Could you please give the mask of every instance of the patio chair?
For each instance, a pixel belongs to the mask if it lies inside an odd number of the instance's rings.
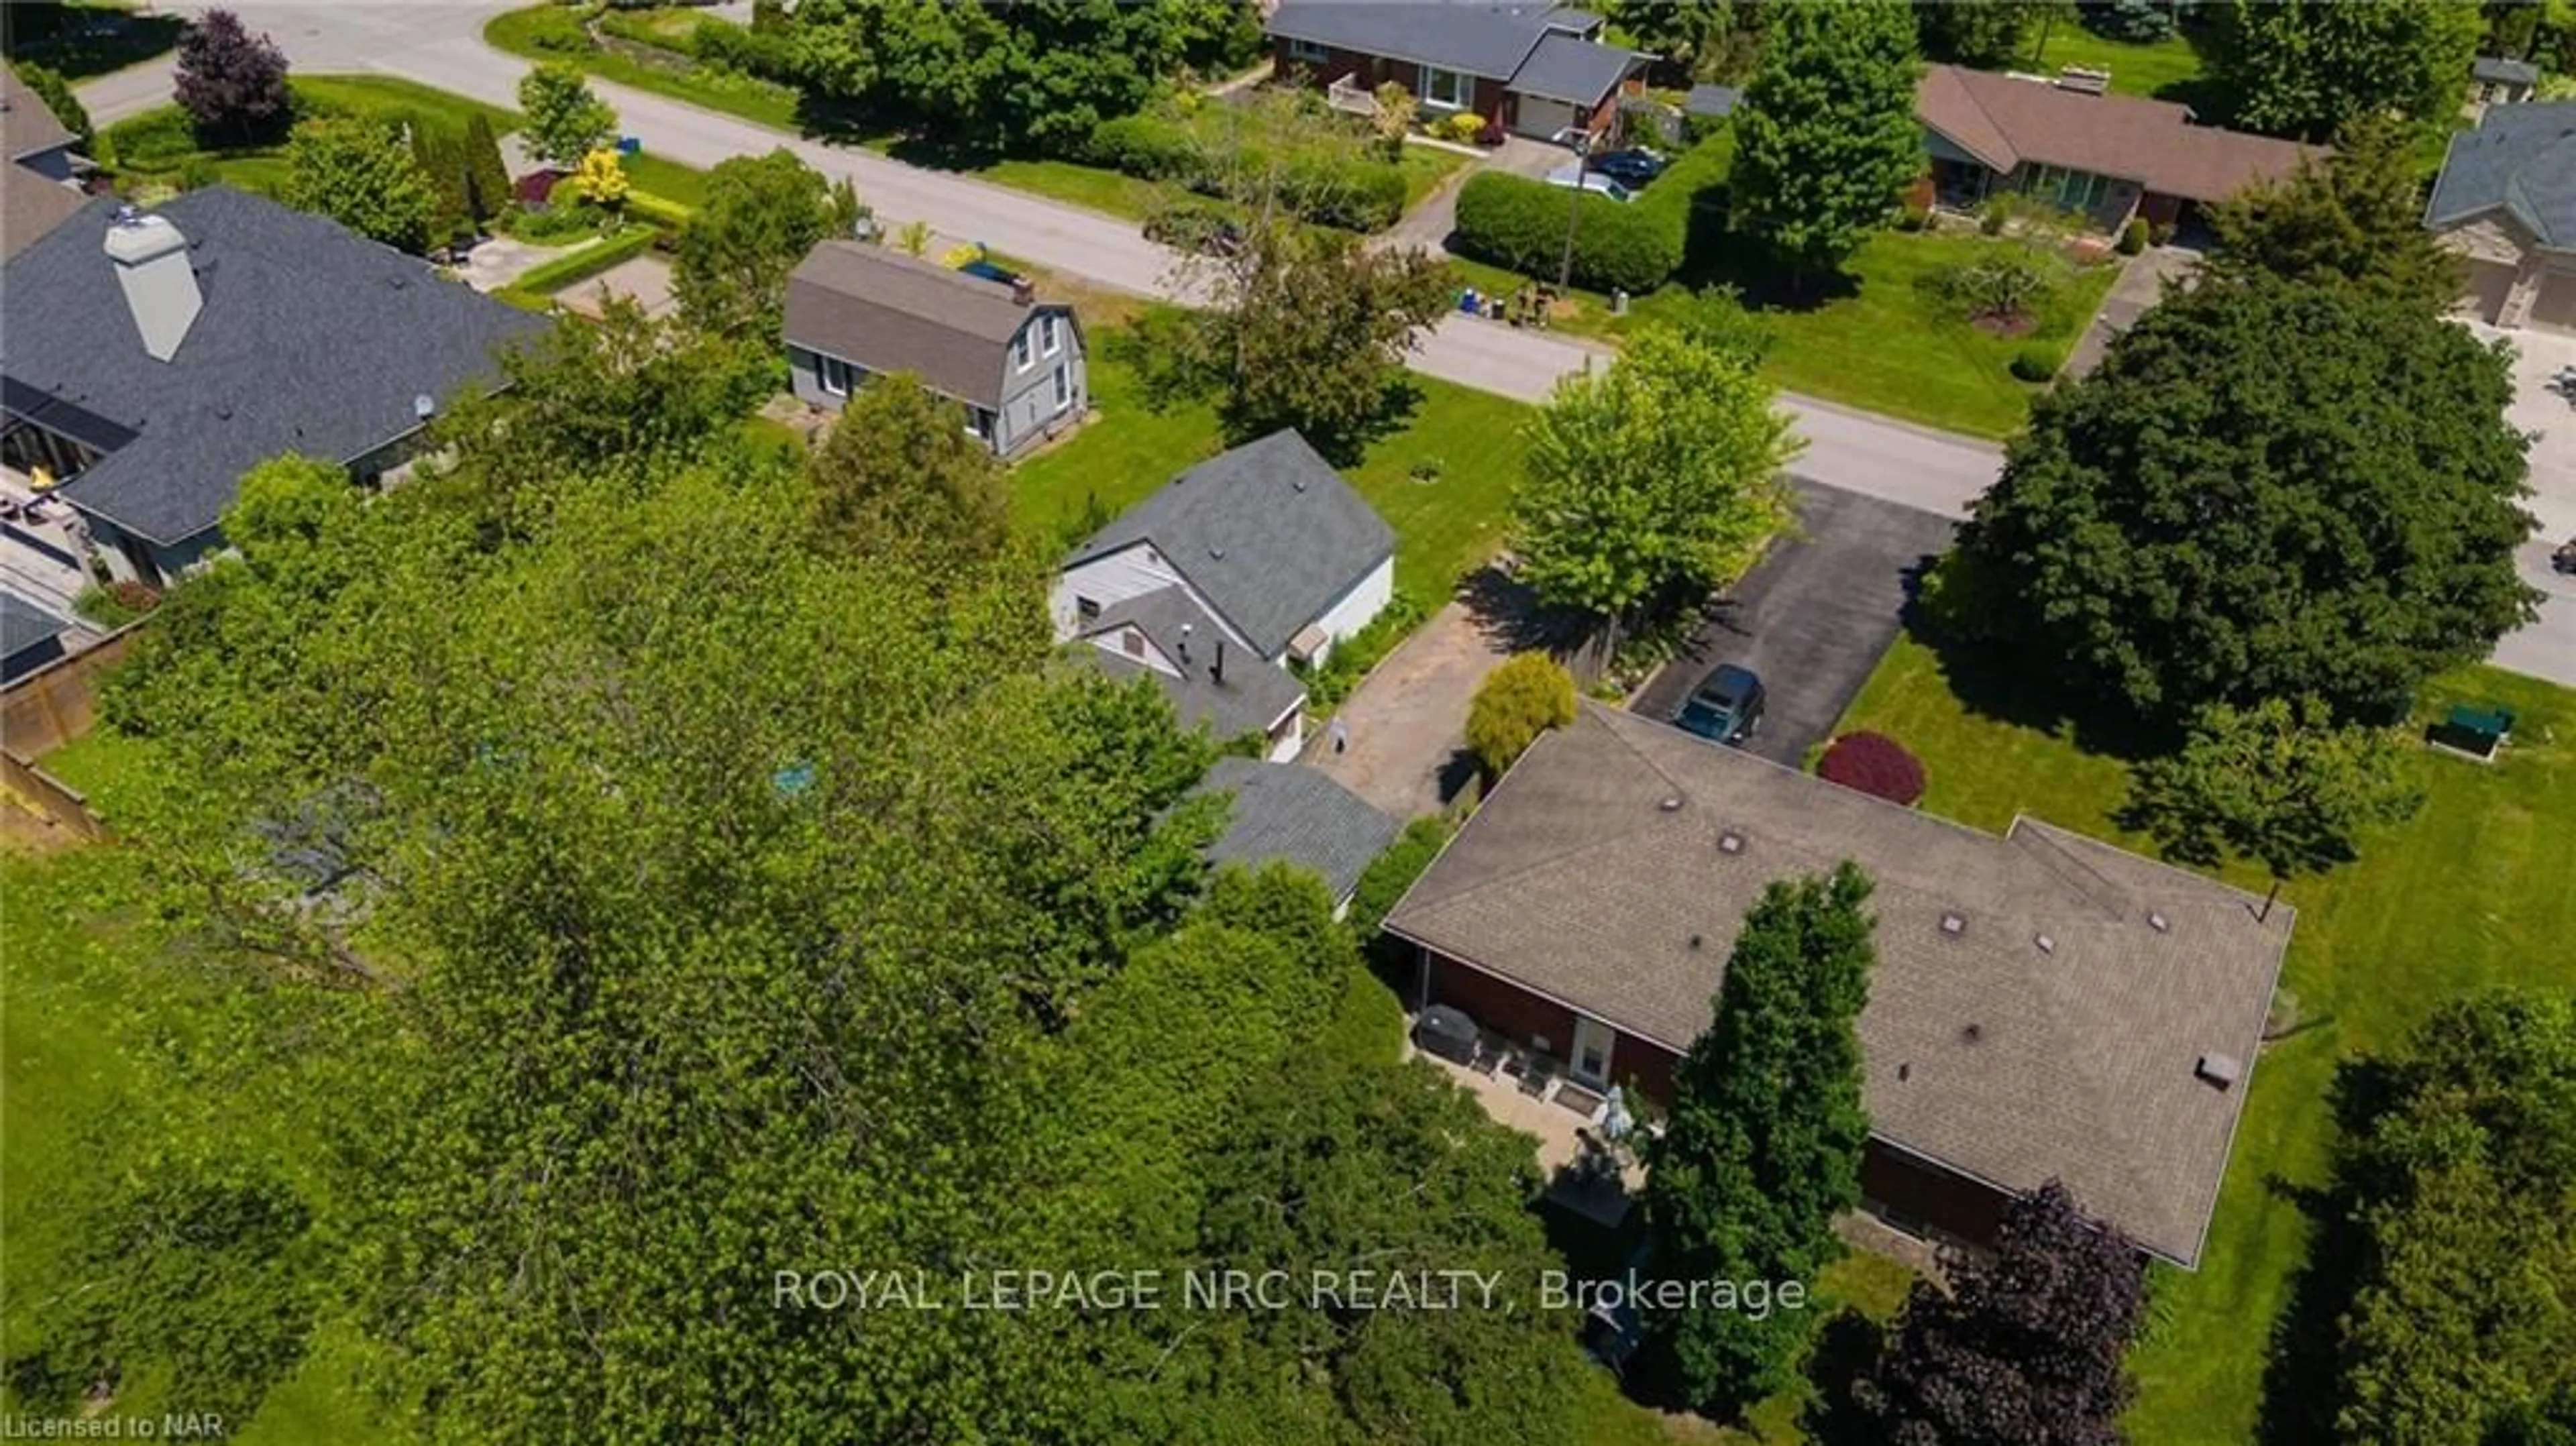
[[[1521,1077],[1521,1092],[1536,1098],[1544,1099],[1556,1080],[1557,1063],[1551,1056],[1533,1054],[1528,1059]]]
[[[1474,1054],[1468,1062],[1470,1068],[1481,1075],[1493,1078],[1502,1067],[1511,1051],[1507,1043],[1495,1034],[1481,1032],[1476,1040]]]

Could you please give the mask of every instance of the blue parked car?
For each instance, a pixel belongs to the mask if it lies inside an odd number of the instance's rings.
[[[1569,189],[1576,187],[1579,172],[1581,187],[1617,202],[1626,203],[1633,199],[1633,193],[1624,185],[1612,177],[1594,169],[1582,168],[1570,163],[1549,172],[1545,178],[1548,184]]]
[[[1685,701],[1673,720],[1676,726],[1720,744],[1740,745],[1757,730],[1766,705],[1766,692],[1757,674],[1734,664],[1721,664],[1709,673]]]
[[[1644,148],[1629,148],[1590,158],[1587,169],[1610,177],[1632,190],[1641,188],[1656,178],[1668,164],[1666,158],[1652,150]]]

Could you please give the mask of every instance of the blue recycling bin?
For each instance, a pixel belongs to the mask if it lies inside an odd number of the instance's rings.
[[[622,157],[632,157],[640,154],[642,148],[640,138],[630,135],[620,137],[617,143],[617,150]]]
[[[1479,310],[1479,294],[1475,288],[1468,287],[1461,290],[1458,308],[1462,314],[1475,315]]]

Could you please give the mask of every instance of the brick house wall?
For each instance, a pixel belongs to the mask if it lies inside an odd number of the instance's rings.
[[[1292,42],[1285,36],[1272,36],[1274,73],[1282,79],[1302,75],[1310,88],[1324,90],[1346,75],[1359,87],[1370,92],[1391,79],[1410,92],[1419,92],[1420,66],[1415,62],[1326,47],[1323,62],[1296,58],[1290,54]],[[1510,125],[1509,95],[1502,80],[1475,75],[1470,108],[1488,119]],[[1433,113],[1426,105],[1425,115]]]

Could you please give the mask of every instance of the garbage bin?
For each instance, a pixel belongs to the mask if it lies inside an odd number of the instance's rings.
[[[640,137],[625,135],[618,139],[616,149],[621,156],[630,158],[639,155],[641,151]]]
[[[1623,316],[1627,314],[1630,300],[1629,294],[1623,289],[1614,288],[1611,294],[1611,314],[1615,316]]]
[[[1462,288],[1459,300],[1459,309],[1462,313],[1472,316],[1479,313],[1479,292],[1473,287]]]
[[[1473,1020],[1457,1009],[1443,1005],[1433,1005],[1422,1011],[1417,1020],[1414,1032],[1417,1044],[1425,1051],[1459,1063],[1471,1062],[1475,1054],[1477,1028]]]

